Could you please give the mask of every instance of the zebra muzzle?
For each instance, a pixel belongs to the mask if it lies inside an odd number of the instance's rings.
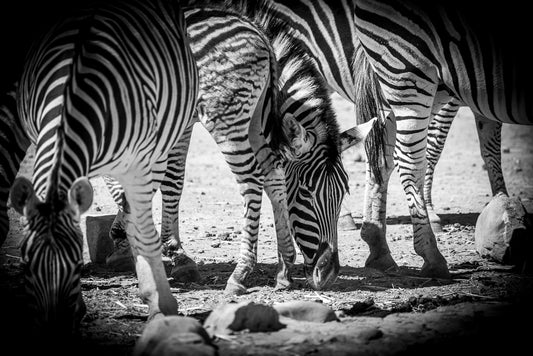
[[[321,290],[326,288],[334,282],[338,276],[340,268],[340,265],[337,251],[333,251],[328,245],[327,247],[319,249],[319,252],[316,257],[313,264],[304,266],[307,282],[314,290]]]

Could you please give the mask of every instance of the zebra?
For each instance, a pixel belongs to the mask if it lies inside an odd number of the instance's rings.
[[[8,202],[10,188],[15,179],[21,163],[24,158],[30,143],[29,139],[24,130],[17,113],[16,95],[17,83],[13,83],[0,97],[0,246],[2,246],[7,237],[9,229]]]
[[[247,291],[243,282],[255,265],[257,257],[257,235],[263,178],[266,191],[273,204],[278,240],[279,259],[276,288],[287,288],[291,282],[288,269],[294,261],[294,247],[285,241],[291,238],[290,233],[280,240],[280,233],[287,230],[286,206],[281,204],[288,195],[289,214],[296,241],[304,258],[304,267],[309,285],[320,290],[334,281],[339,270],[336,236],[336,224],[342,199],[347,189],[347,176],[339,156],[338,128],[327,91],[309,58],[301,48],[292,42],[284,24],[266,16],[258,20],[253,14],[268,14],[268,8],[256,9],[244,18],[235,15],[244,13],[233,8],[214,9],[194,7],[185,11],[192,48],[199,66],[200,88],[198,118],[219,145],[238,181],[245,201],[245,222],[239,262],[226,286],[226,292],[237,294]],[[280,99],[276,99],[272,90],[263,92],[265,105],[257,104],[253,117],[250,110],[240,109],[243,105],[253,106],[245,101],[247,88],[252,80],[257,87],[261,81],[248,73],[242,74],[242,69],[250,65],[250,58],[255,59],[251,68],[258,68],[258,63],[265,62],[269,58],[255,47],[269,47],[271,42],[279,63]],[[259,123],[264,120],[263,126],[272,126],[268,111],[277,111],[278,101],[287,135],[291,135],[290,142],[297,143],[293,130],[306,131],[315,142],[308,145],[309,154],[294,154],[295,147],[282,149],[281,155],[284,160],[284,170],[280,171],[268,142],[279,137],[273,130],[266,130],[265,138],[258,128]],[[175,199],[175,204],[165,205],[173,207],[174,218],[166,219],[167,209],[163,207],[162,231],[172,231],[176,233],[168,239],[170,255],[176,254],[171,249],[181,249],[177,223],[177,207],[181,193],[184,171],[170,174],[170,183],[162,182],[162,200]],[[238,87],[239,100],[219,94],[228,92],[227,83],[234,83],[236,74],[245,82]],[[185,160],[188,147],[184,145],[182,151],[169,156],[169,170],[172,166],[170,159]],[[256,26],[262,29],[266,25],[276,27],[277,31],[268,40]],[[108,184],[116,199],[120,202],[120,189],[108,179]],[[369,129],[370,125],[357,130],[357,141],[361,142]],[[224,63],[231,62],[236,69],[233,73],[228,66],[219,65],[222,56]],[[252,40],[260,42],[261,46],[248,44]],[[272,75],[276,75],[276,68],[270,63]],[[120,213],[114,225],[120,227]],[[285,188],[284,175],[286,175],[287,194]],[[259,98],[258,94],[250,95],[251,98]],[[276,205],[283,206],[276,212]],[[165,225],[175,226],[172,230]],[[271,82],[266,88],[276,84]]]
[[[80,10],[56,24],[37,42],[28,55],[17,92],[16,99],[22,125],[36,149],[32,182],[23,176],[15,180],[10,192],[11,203],[14,209],[25,217],[24,238],[21,247],[21,259],[24,266],[25,286],[33,309],[35,329],[54,340],[77,333],[85,308],[81,291],[82,239],[78,218],[92,205],[93,193],[89,178],[107,173],[122,183],[127,201],[126,230],[134,251],[140,296],[149,308],[149,320],[160,314],[178,314],[177,302],[171,292],[161,258],[161,243],[152,219],[151,198],[165,171],[167,156],[189,124],[195,107],[198,88],[198,74],[185,31],[185,19],[179,4],[173,1],[161,0],[146,2],[136,0],[110,2]]]
[[[353,64],[360,46],[353,20],[354,14],[353,2],[349,0],[323,1],[305,1],[269,0],[277,17],[290,24],[297,39],[316,63],[317,67],[330,89],[350,101],[356,103],[357,99],[358,84],[355,80],[360,69]],[[376,185],[370,172],[370,167],[367,167],[367,188],[365,192],[364,217],[360,236],[370,245],[370,255],[364,265],[383,270],[396,269],[397,265],[392,258],[386,240],[386,203],[387,183]],[[428,167],[425,176],[424,195],[432,228],[436,231],[442,231],[440,218],[434,211],[431,194],[434,170],[443,148],[450,126],[461,104],[457,98],[450,94],[445,85],[439,85],[436,98],[431,111],[432,117],[427,136],[428,143],[426,152]],[[500,138],[501,123],[488,120],[478,113],[474,112],[480,143],[481,154],[486,164],[493,195],[507,192],[501,168]],[[346,143],[342,149],[350,147],[350,134],[349,129],[342,138]],[[398,161],[396,152],[398,144],[392,155],[395,163],[389,162],[389,167],[397,166]],[[392,170],[381,172],[388,178]],[[254,7],[254,1],[246,1],[250,7]],[[368,189],[369,184],[378,189]],[[427,274],[432,274],[432,269],[427,269]],[[390,133],[391,140],[395,136]]]
[[[359,65],[365,66],[369,71],[360,73],[362,82],[370,86],[379,85],[381,92],[375,100],[388,102],[392,113],[387,120],[396,126],[400,178],[408,199],[408,204],[413,224],[415,251],[424,258],[422,273],[444,277],[449,276],[446,262],[438,250],[434,234],[430,226],[423,189],[426,160],[424,153],[427,141],[427,133],[432,106],[439,101],[439,86],[444,87],[449,97],[456,98],[460,104],[470,107],[482,121],[478,119],[477,126],[482,135],[492,136],[499,147],[487,148],[483,158],[488,158],[492,169],[500,171],[500,123],[531,124],[532,107],[527,100],[531,97],[530,83],[533,77],[519,34],[526,33],[525,21],[515,9],[498,8],[497,13],[490,9],[478,17],[478,9],[470,8],[469,4],[453,1],[424,3],[420,1],[387,1],[355,0],[353,4],[355,29],[364,53],[359,58]],[[503,181],[490,180],[493,191],[504,188]],[[360,100],[366,100],[377,93],[366,93]]]

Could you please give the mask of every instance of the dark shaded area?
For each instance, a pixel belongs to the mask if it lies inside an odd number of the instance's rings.
[[[78,0],[74,1],[48,0],[44,1],[34,0],[20,0],[13,2],[3,2],[0,6],[0,42],[1,54],[0,79],[0,92],[4,92],[13,82],[19,79],[22,72],[25,57],[32,44],[40,38],[54,23],[82,7],[97,2],[92,0]]]

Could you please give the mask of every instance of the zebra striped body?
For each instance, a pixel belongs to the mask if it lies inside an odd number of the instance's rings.
[[[393,1],[387,2],[355,0],[355,21],[358,37],[364,49],[366,57],[377,76],[385,99],[391,107],[397,129],[398,155],[400,177],[408,198],[409,207],[414,227],[414,248],[424,259],[423,273],[430,275],[448,276],[447,264],[438,251],[433,233],[431,229],[422,192],[426,163],[425,151],[427,140],[427,131],[432,108],[440,84],[463,105],[469,106],[476,114],[492,121],[519,124],[531,124],[531,113],[533,107],[528,100],[531,96],[531,82],[533,75],[525,53],[521,53],[522,44],[518,35],[526,33],[527,29],[514,9],[512,13],[498,9],[497,13],[489,11],[480,16],[466,4],[454,1],[446,2]],[[512,19],[512,23],[507,23],[504,19]],[[499,148],[493,153],[499,156]],[[499,134],[496,140],[499,145]]]
[[[336,224],[342,199],[347,189],[347,178],[338,153],[338,131],[327,93],[308,57],[297,47],[291,46],[281,24],[271,41],[280,65],[279,74],[280,99],[277,94],[278,71],[273,52],[269,53],[270,44],[259,29],[263,26],[257,21],[253,24],[228,12],[234,9],[200,11],[194,8],[186,12],[189,37],[199,68],[200,85],[198,105],[199,119],[219,145],[241,188],[245,204],[245,221],[238,264],[227,285],[226,292],[239,293],[245,290],[243,282],[255,264],[257,256],[257,238],[262,189],[263,184],[273,205],[277,232],[279,261],[276,287],[287,287],[290,283],[289,267],[294,261],[294,250],[288,221],[289,217],[297,243],[303,253],[309,284],[319,290],[335,280],[339,267],[336,238]],[[179,248],[177,206],[181,192],[181,182],[173,189],[174,181],[182,182],[184,171],[173,171],[162,185],[163,201],[176,201],[163,207],[162,231],[173,231],[169,244]],[[273,151],[269,142],[282,140],[287,134],[290,142],[279,147],[285,162],[283,171],[279,161],[280,151]],[[171,160],[177,156],[186,157],[186,146],[182,151],[170,156],[168,169],[172,170]],[[284,133],[277,128],[278,106],[281,110]],[[296,129],[306,142],[303,148],[299,143],[301,138],[293,136]],[[267,18],[260,19],[266,22],[276,20]],[[285,193],[285,175],[288,189]],[[287,214],[287,192],[289,210]]]
[[[25,130],[36,147],[33,182],[18,177],[11,190],[11,200],[15,209],[26,216],[25,239],[21,247],[21,256],[25,265],[26,287],[35,308],[36,323],[42,332],[58,337],[76,331],[83,307],[80,285],[80,275],[82,263],[82,235],[79,225],[79,216],[92,204],[92,190],[88,178],[103,174],[111,175],[122,184],[129,209],[126,213],[126,232],[134,251],[140,294],[149,307],[149,318],[159,313],[177,314],[177,303],[170,290],[161,259],[161,242],[152,220],[151,199],[166,169],[167,156],[189,124],[195,106],[198,84],[196,65],[186,38],[183,14],[178,4],[171,1],[162,0],[146,3],[141,1],[109,2],[102,6],[89,8],[60,22],[43,37],[30,52],[25,66],[17,96],[18,110]]]
[[[272,0],[276,16],[290,23],[295,30],[295,34],[316,62],[320,72],[332,90],[354,103],[358,100],[357,96],[358,86],[356,80],[357,74],[361,69],[353,63],[360,45],[354,20],[354,5],[352,0],[324,1],[302,1]],[[431,121],[427,134],[427,148],[426,153],[428,168],[425,175],[424,196],[427,206],[429,219],[435,229],[440,230],[440,219],[434,211],[431,194],[434,170],[443,148],[452,121],[462,103],[452,94],[446,86],[440,83],[431,108]],[[368,168],[364,218],[361,234],[362,238],[369,243],[371,253],[365,265],[384,270],[397,266],[390,256],[386,241],[386,203],[387,183],[377,184]],[[488,174],[494,196],[499,192],[507,192],[501,169],[500,138],[501,123],[487,121],[482,115],[475,113],[482,156],[488,168]],[[401,149],[400,142],[394,142],[394,135],[389,134],[388,152],[395,145],[394,164],[398,164],[397,156]],[[391,172],[392,162],[389,157],[389,170],[383,170],[381,174],[387,178]],[[349,139],[349,130],[345,134]]]

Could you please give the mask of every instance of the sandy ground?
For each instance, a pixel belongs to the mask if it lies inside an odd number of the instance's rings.
[[[266,194],[263,199],[257,268],[247,281],[253,292],[232,300],[250,300],[268,304],[293,299],[322,301],[336,310],[341,322],[290,327],[275,333],[242,333],[217,342],[222,355],[353,355],[440,352],[510,350],[523,344],[522,333],[532,329],[520,327],[517,320],[527,315],[532,288],[532,279],[514,273],[509,266],[501,266],[479,257],[474,248],[474,229],[478,215],[491,198],[489,182],[479,153],[478,140],[471,111],[462,108],[453,125],[434,179],[433,202],[444,223],[444,232],[437,236],[439,247],[448,262],[452,277],[449,281],[418,277],[423,260],[413,251],[410,222],[404,194],[395,171],[389,185],[387,238],[394,258],[400,267],[399,273],[386,274],[363,267],[369,248],[360,238],[359,230],[339,231],[340,277],[329,290],[316,292],[305,286],[300,255],[296,262],[295,289],[288,291],[273,291],[274,275],[277,262],[272,211]],[[186,250],[198,263],[203,278],[199,283],[183,284],[170,281],[181,314],[194,317],[202,321],[222,298],[225,282],[233,270],[238,253],[242,203],[235,180],[212,139],[202,126],[196,125],[188,158],[184,191],[181,204],[181,235]],[[113,273],[87,263],[81,285],[89,311],[81,324],[85,346],[81,353],[129,355],[146,320],[147,310],[137,295],[137,281],[134,273]],[[533,128],[504,125],[502,134],[503,168],[510,195],[519,196],[528,211],[533,212]],[[16,307],[21,288],[18,244],[21,238],[19,216],[11,210],[11,232],[1,250],[0,285],[2,294],[11,308]],[[360,224],[363,202],[365,164],[357,160],[358,150],[350,149],[343,154],[343,160],[350,177],[350,194],[347,201],[356,222]],[[81,221],[85,229],[85,216],[115,214],[116,208],[101,179],[94,179],[95,202]],[[347,128],[353,119],[353,105],[334,95],[333,99],[342,128]],[[158,194],[154,201],[154,213],[158,229],[161,215],[160,198]],[[20,173],[28,176],[32,167],[25,161]],[[91,262],[86,250],[85,262]]]

